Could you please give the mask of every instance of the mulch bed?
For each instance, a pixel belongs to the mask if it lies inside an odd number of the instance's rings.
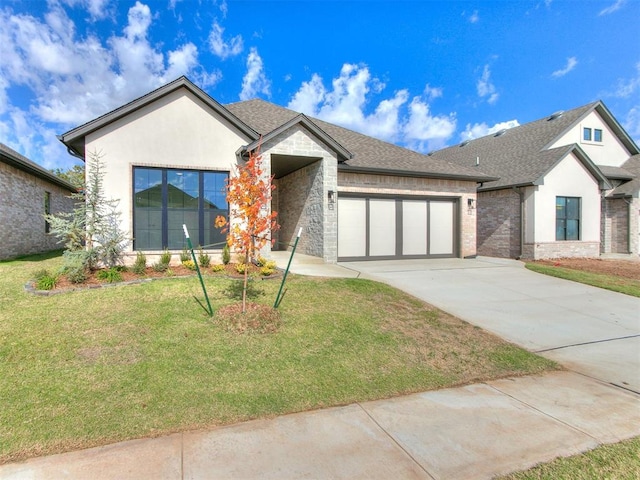
[[[533,262],[539,264],[589,272],[604,274],[627,278],[635,280],[640,280],[640,261],[636,260],[595,259],[581,258],[567,258],[565,259],[541,260]]]
[[[51,294],[65,291],[89,288],[97,288],[105,286],[139,282],[153,279],[192,276],[197,274],[196,270],[191,270],[181,264],[170,266],[168,271],[162,272],[156,271],[151,267],[147,267],[145,273],[141,275],[135,273],[129,269],[121,272],[122,282],[110,283],[103,279],[98,278],[99,269],[88,273],[86,281],[79,283],[73,283],[64,275],[59,276],[54,289],[45,291],[37,291],[39,292]],[[212,271],[210,267],[206,268],[201,267],[200,270],[203,276],[220,277],[226,278],[241,279],[245,277],[236,270],[236,264],[229,264],[225,265],[224,270],[216,272]],[[277,270],[274,274],[267,276],[260,275],[260,268],[253,265],[249,265],[249,272],[254,278],[265,279],[277,278],[281,276],[281,271]],[[32,282],[28,282],[27,288],[35,292]]]

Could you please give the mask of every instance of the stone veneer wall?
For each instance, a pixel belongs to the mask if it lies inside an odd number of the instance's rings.
[[[629,203],[630,199],[612,198],[604,198],[603,205],[601,235],[601,253],[629,253]]]
[[[2,162],[0,162],[0,260],[17,256],[38,253],[64,248],[53,235],[45,233],[44,207],[45,199],[45,192],[50,192],[51,213],[55,215],[64,212],[71,212],[74,207],[69,191]]]
[[[409,177],[403,177],[369,174],[362,174],[347,172],[338,172],[338,195],[342,192],[373,194],[411,195],[453,197],[460,198],[460,210],[458,214],[459,221],[460,249],[459,256],[464,257],[476,255],[476,209],[467,208],[469,198],[476,200],[476,183],[471,181]]]
[[[478,193],[478,235],[478,255],[507,258],[517,258],[521,256],[521,216],[520,195],[512,189],[504,189]]]
[[[560,241],[558,242],[543,242],[531,244],[525,244],[523,250],[523,258],[532,259],[579,258],[595,258],[599,257],[600,249],[600,242],[566,241]]]
[[[298,253],[321,257],[326,262],[334,264],[337,260],[337,209],[329,208],[327,194],[329,190],[337,191],[337,156],[301,125],[296,125],[262,144],[262,153],[265,159],[265,167],[271,168],[271,155],[275,154],[310,157],[318,161],[277,180],[276,187],[279,191],[276,195],[276,206],[281,227],[278,237],[280,242],[292,244],[300,227],[304,229],[298,245]]]

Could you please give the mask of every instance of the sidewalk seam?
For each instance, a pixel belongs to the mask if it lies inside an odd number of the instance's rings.
[[[427,476],[433,480],[437,480],[416,458],[410,453],[384,428],[367,410],[362,404],[358,402],[356,404],[371,420],[374,424],[378,426],[383,433],[396,445],[422,470],[427,474]]]
[[[561,420],[550,414],[508,393],[501,390],[496,386],[486,383],[484,384],[493,389],[499,393],[506,396],[531,409],[543,415],[548,418],[550,418],[557,422],[562,424],[593,439],[599,446],[603,444],[601,440],[587,432],[565,421]]]

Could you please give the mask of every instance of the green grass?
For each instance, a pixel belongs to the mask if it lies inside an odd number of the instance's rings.
[[[502,480],[599,480],[603,479],[614,480],[628,480],[640,478],[640,436],[632,439],[611,445],[602,446],[590,451],[577,455],[565,458],[558,458],[551,462],[539,465],[529,470],[514,473],[499,478]]]
[[[526,263],[526,268],[532,271],[552,276],[577,282],[637,297],[640,297],[640,280],[626,278],[605,274],[588,272],[572,269],[545,265],[534,263]]]
[[[237,335],[226,330],[218,321],[209,318],[194,297],[203,300],[198,278],[170,278],[134,285],[84,290],[40,297],[26,292],[23,285],[39,270],[57,271],[61,264],[61,257],[47,256],[0,262],[0,463],[119,441],[361,401],[515,375],[537,373],[558,367],[552,362],[529,353],[381,283],[356,279],[319,279],[291,276],[280,309],[282,325],[278,333]],[[238,282],[210,275],[205,280],[214,310],[238,301],[230,296]],[[253,281],[256,302],[271,305],[279,288],[279,280]]]

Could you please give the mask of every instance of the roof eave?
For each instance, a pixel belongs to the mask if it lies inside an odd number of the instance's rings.
[[[498,180],[500,177],[493,177],[478,175],[457,174],[434,172],[420,172],[404,170],[352,166],[345,164],[339,164],[338,169],[339,171],[351,173],[366,173],[380,175],[390,175],[404,177],[431,178],[442,179],[461,180],[472,181],[478,183],[489,182]]]
[[[41,179],[57,185],[58,186],[73,193],[77,192],[77,188],[75,186],[25,158],[24,159],[12,154],[10,152],[2,150],[0,154],[2,161],[20,170],[35,176]]]
[[[339,143],[332,137],[319,127],[304,114],[300,114],[249,144],[241,148],[239,152],[244,155],[248,152],[255,150],[262,143],[266,142],[282,133],[297,124],[301,125],[326,144],[338,155],[338,159],[340,163],[353,158],[353,154]]]

